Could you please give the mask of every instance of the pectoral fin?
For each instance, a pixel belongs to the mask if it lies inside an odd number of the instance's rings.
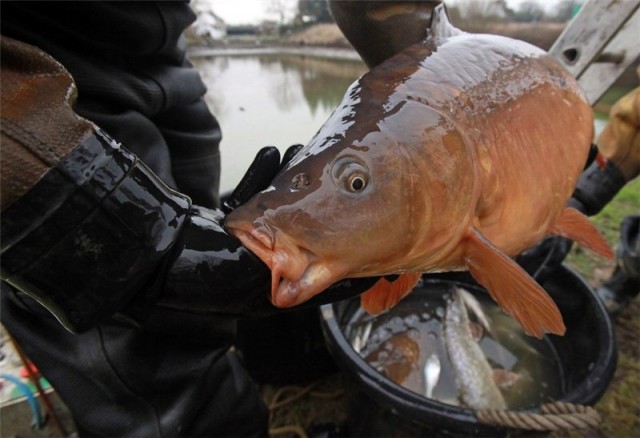
[[[584,214],[573,208],[568,207],[562,213],[550,230],[550,234],[555,234],[576,241],[581,245],[607,258],[612,259],[614,255],[612,249],[599,231],[589,220]]]
[[[474,229],[472,233],[467,239],[467,250],[465,261],[468,269],[477,282],[486,288],[497,303],[509,314],[519,322],[527,334],[540,338],[546,332],[563,335],[566,330],[559,310],[547,293],[522,268],[485,238],[480,232]]]
[[[382,278],[377,282],[371,288],[361,295],[361,305],[369,314],[377,314],[394,306],[412,290],[421,277],[420,273],[401,274],[396,280],[391,282],[384,278]]]

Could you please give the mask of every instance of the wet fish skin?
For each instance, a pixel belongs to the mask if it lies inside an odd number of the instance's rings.
[[[493,371],[480,347],[472,338],[467,310],[457,288],[453,288],[447,305],[443,327],[443,342],[453,368],[457,385],[459,390],[460,398],[464,405],[473,409],[506,409],[506,402],[494,380]]]
[[[265,190],[227,216],[226,227],[268,265],[272,272],[272,303],[282,308],[302,303],[343,278],[403,274],[393,283],[383,279],[362,296],[363,307],[374,314],[393,306],[408,293],[423,272],[467,270],[528,333],[540,337],[546,332],[563,334],[565,329],[559,309],[543,289],[511,259],[549,234],[560,234],[612,256],[609,246],[581,213],[565,207],[588,155],[593,131],[593,113],[574,79],[543,51],[524,42],[493,35],[465,34],[450,26],[437,7],[430,37],[422,44],[414,45],[371,70],[349,88],[342,103],[311,140]]]

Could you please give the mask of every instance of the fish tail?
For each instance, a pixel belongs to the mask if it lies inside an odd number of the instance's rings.
[[[421,277],[421,273],[410,273],[400,275],[397,279],[391,282],[383,277],[361,296],[361,305],[369,314],[377,314],[394,306],[412,290]]]
[[[495,301],[509,314],[518,321],[527,334],[541,338],[545,332],[561,335],[565,333],[565,326],[560,312],[556,305],[543,288],[523,269],[508,256],[492,244],[478,230],[474,230],[467,238],[467,250],[465,261],[468,269],[477,282],[487,289]]]
[[[568,238],[577,242],[581,245],[609,259],[613,259],[614,255],[613,251],[608,243],[597,228],[593,225],[585,215],[579,211],[568,206],[561,214],[549,231],[553,234]]]

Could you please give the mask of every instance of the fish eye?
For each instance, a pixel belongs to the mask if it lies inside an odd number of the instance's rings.
[[[366,181],[363,175],[352,175],[349,179],[349,187],[352,192],[358,192],[363,190],[366,186]]]
[[[334,165],[333,172],[333,177],[336,182],[342,189],[351,193],[360,193],[369,185],[369,174],[367,169],[361,164],[350,159],[339,159]]]

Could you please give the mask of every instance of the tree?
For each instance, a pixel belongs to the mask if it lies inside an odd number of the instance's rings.
[[[319,23],[326,23],[334,21],[329,10],[327,0],[298,0],[298,14],[301,18],[308,17],[306,20]]]
[[[560,22],[565,22],[571,19],[574,9],[577,3],[572,0],[564,0],[556,5],[551,11],[546,14],[547,18],[551,21]]]
[[[527,22],[533,22],[540,21],[544,16],[544,8],[539,2],[535,1],[526,1],[521,3],[519,7],[516,11],[515,19],[518,21]]]
[[[277,16],[277,22],[280,27],[284,26],[285,22],[285,17],[287,5],[287,0],[270,0],[266,10],[269,13]]]
[[[453,5],[448,8],[453,23],[460,22],[494,22],[503,21],[507,15],[507,6],[505,0],[458,0]]]

